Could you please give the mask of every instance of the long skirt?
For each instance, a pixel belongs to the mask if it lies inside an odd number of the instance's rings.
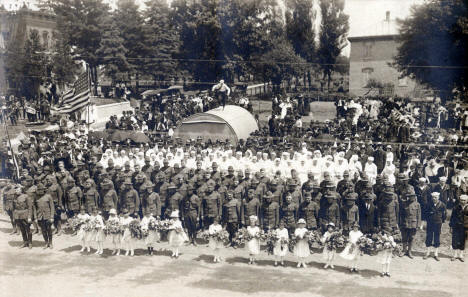
[[[103,229],[97,229],[96,231],[96,229],[92,231],[93,233],[93,240],[97,242],[103,242],[105,238],[105,235]]]
[[[119,233],[115,234],[109,234],[108,237],[114,245],[117,245],[121,243],[121,241],[122,235]]]
[[[83,228],[82,226],[78,231],[77,233],[77,237],[80,241],[82,240],[86,240],[85,236],[86,234],[86,233]]]
[[[210,237],[209,241],[209,245],[210,249],[214,250],[219,249],[223,247],[224,247],[224,245],[222,241],[218,241],[218,240],[212,237]]]
[[[298,240],[294,248],[294,255],[298,257],[303,258],[307,257],[310,255],[310,251],[309,247],[308,240],[304,239],[299,239],[301,240]]]
[[[94,231],[86,231],[82,230],[84,231],[84,235],[83,237],[84,241],[89,242],[94,240],[95,236]]]
[[[381,264],[390,264],[391,262],[393,252],[392,249],[384,249],[386,250],[381,251],[378,256],[377,262]]]
[[[172,247],[178,247],[182,246],[185,241],[188,241],[188,237],[184,231],[178,232],[175,230],[171,230],[168,235],[169,246],[170,245]]]
[[[355,260],[359,255],[359,248],[351,243],[348,243],[345,248],[340,254],[341,257],[347,260]]]
[[[286,256],[286,255],[288,251],[288,244],[281,244],[278,240],[275,245],[273,249],[273,253],[275,256],[279,256],[282,257]]]
[[[148,232],[148,236],[146,236],[145,240],[145,244],[148,246],[153,246],[153,244],[159,240],[159,232],[157,231],[151,230]]]
[[[246,246],[249,252],[249,254],[254,255],[258,255],[260,252],[260,241],[256,238],[254,238],[247,242]]]

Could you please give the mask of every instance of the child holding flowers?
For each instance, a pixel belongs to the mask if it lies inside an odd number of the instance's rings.
[[[249,217],[250,224],[247,228],[247,232],[251,237],[251,239],[247,242],[246,246],[249,252],[249,264],[255,264],[256,257],[260,252],[260,241],[258,237],[257,237],[260,232],[260,230],[258,226],[255,225],[258,220],[257,216],[253,215]]]
[[[294,235],[295,236],[297,241],[296,244],[294,248],[294,253],[297,258],[298,256],[298,261],[297,268],[303,267],[306,268],[307,266],[305,263],[306,259],[310,254],[310,250],[308,240],[306,234],[308,231],[306,227],[306,223],[305,219],[302,218],[298,220],[298,226],[295,230]]]
[[[332,269],[334,269],[333,261],[335,257],[336,251],[336,247],[331,243],[332,235],[333,235],[335,231],[335,227],[334,223],[331,222],[327,224],[327,230],[323,235],[321,241],[324,246],[323,252],[323,256],[326,261],[326,263],[324,267],[326,270],[329,266]]]
[[[170,215],[172,222],[168,236],[169,245],[170,245],[172,249],[172,253],[171,257],[178,258],[179,256],[179,247],[182,246],[185,241],[188,241],[188,237],[182,227],[182,223],[179,218],[179,211],[175,210]]]
[[[276,266],[278,265],[278,261],[280,261],[281,266],[284,266],[284,258],[286,255],[288,251],[288,241],[289,235],[288,231],[285,227],[285,223],[284,221],[280,221],[279,226],[275,231],[278,239],[275,244],[273,251],[273,253],[275,256],[275,260],[274,265]]]
[[[349,239],[348,243],[345,248],[340,254],[341,257],[347,260],[348,260],[352,261],[352,265],[350,269],[351,272],[355,272],[358,273],[357,264],[359,257],[361,252],[357,243],[360,238],[363,234],[359,229],[359,225],[356,221],[351,228],[353,228],[349,233]]]
[[[112,244],[113,248],[112,251],[112,255],[120,255],[121,230],[119,217],[117,217],[117,214],[115,209],[110,209],[109,214],[109,218],[107,222],[107,227],[106,225],[108,235],[111,239]]]
[[[80,209],[80,213],[75,217],[82,222],[77,233],[78,238],[81,240],[82,247],[80,251],[80,252],[84,252],[86,248],[88,252],[90,252],[89,241],[87,241],[89,238],[89,234],[88,236],[89,231],[87,231],[87,226],[89,219],[90,221],[90,217],[86,212],[85,214],[85,209],[83,205]]]
[[[121,241],[122,246],[126,251],[125,256],[131,255],[132,257],[134,254],[134,248],[135,240],[132,236],[130,229],[130,223],[134,220],[133,218],[129,216],[129,213],[127,209],[122,209],[123,216],[121,219],[121,224],[124,231],[123,234]]]
[[[222,230],[222,226],[219,223],[219,218],[215,217],[213,221],[213,224],[210,225],[208,231],[210,236],[209,239],[209,247],[213,250],[214,258],[213,262],[220,262],[220,250],[223,245],[223,242],[219,241],[215,235],[219,232],[223,231]]]
[[[392,235],[388,232],[382,231],[380,238],[380,241],[382,241],[382,249],[379,254],[378,263],[382,264],[382,270],[381,277],[386,277],[384,276],[390,277],[390,272],[389,274],[391,260],[393,254],[393,250],[396,246],[396,244]]]
[[[156,219],[154,218],[149,210],[145,210],[144,215],[140,223],[140,227],[145,239],[145,243],[147,247],[148,251],[148,255],[153,255],[153,246],[155,241],[159,238],[158,233],[156,230]]]
[[[91,219],[93,222],[94,229],[90,232],[92,232],[92,238],[97,244],[97,250],[94,254],[101,255],[103,252],[103,243],[105,238],[104,231],[104,226],[105,228],[104,222],[102,217],[99,213],[97,208],[93,206],[92,210],[92,214]]]

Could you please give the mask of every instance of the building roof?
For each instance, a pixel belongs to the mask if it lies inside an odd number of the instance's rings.
[[[210,110],[205,113],[209,114],[214,115],[220,118],[226,122],[234,131],[238,139],[244,139],[248,138],[253,131],[258,130],[258,126],[256,121],[252,114],[248,111],[240,106],[232,105],[227,105],[224,109],[220,107]]]
[[[376,39],[389,37],[393,37],[399,34],[398,27],[396,20],[384,20],[369,26],[369,30],[366,31],[366,34],[361,35],[357,35],[349,37],[348,40],[353,41],[368,39]]]

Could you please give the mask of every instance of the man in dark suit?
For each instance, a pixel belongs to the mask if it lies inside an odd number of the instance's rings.
[[[445,204],[448,208],[452,208],[453,204],[453,194],[451,189],[449,185],[447,185],[447,179],[444,175],[439,178],[439,183],[433,185],[432,187],[432,191],[440,193],[440,197],[439,200]]]
[[[373,202],[373,193],[366,193],[363,198],[364,202],[358,205],[359,211],[359,222],[361,230],[364,234],[370,234],[375,232],[377,224],[376,213],[376,208]]]
[[[440,193],[436,192],[431,193],[432,201],[429,201],[425,211],[425,215],[427,220],[426,239],[425,242],[427,249],[426,253],[423,259],[427,259],[431,252],[431,248],[434,247],[434,259],[439,262],[438,253],[438,249],[440,245],[440,241],[441,225],[445,222],[446,218],[446,207],[444,203],[439,200]]]
[[[373,156],[374,156],[376,167],[377,165],[377,172],[380,174],[382,171],[385,165],[386,161],[386,152],[383,150],[382,145],[379,145],[377,149],[375,151]],[[386,147],[388,148],[389,146],[391,151],[391,147],[390,145]]]

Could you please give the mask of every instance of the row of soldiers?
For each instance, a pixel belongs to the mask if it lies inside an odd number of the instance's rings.
[[[58,162],[57,171],[46,165],[43,171],[33,177],[24,171],[20,185],[8,184],[4,189],[4,208],[10,216],[15,231],[18,226],[23,236],[25,247],[32,244],[32,233],[28,225],[33,224],[36,233],[40,224],[47,246],[52,246],[52,223],[56,228],[57,235],[61,233],[61,225],[64,220],[75,215],[83,208],[88,212],[95,208],[99,208],[106,220],[111,209],[127,209],[135,218],[147,212],[158,218],[168,217],[172,211],[179,210],[191,242],[195,244],[197,230],[211,225],[216,217],[221,219],[232,238],[239,227],[249,226],[249,216],[257,216],[261,227],[266,230],[278,227],[280,220],[284,221],[292,235],[299,217],[306,220],[308,229],[320,229],[324,231],[330,221],[348,233],[355,222],[359,224],[363,233],[372,233],[383,230],[395,233],[401,232],[406,252],[410,257],[413,239],[423,220],[427,221],[427,247],[440,245],[440,226],[447,218],[445,203],[439,201],[440,193],[429,187],[422,198],[407,181],[407,177],[402,177],[396,188],[387,181],[373,186],[364,174],[355,184],[346,172],[343,179],[336,186],[328,175],[319,185],[311,176],[302,186],[296,175],[286,181],[280,178],[269,178],[261,171],[254,174],[249,171],[235,173],[231,166],[227,172],[219,171],[215,162],[210,171],[201,169],[201,162],[196,169],[174,168],[167,165],[155,170],[149,163],[142,167],[135,166],[133,171],[127,162],[121,170],[111,167],[105,169],[92,159],[88,164],[78,161],[73,170],[66,170],[64,162]]]

